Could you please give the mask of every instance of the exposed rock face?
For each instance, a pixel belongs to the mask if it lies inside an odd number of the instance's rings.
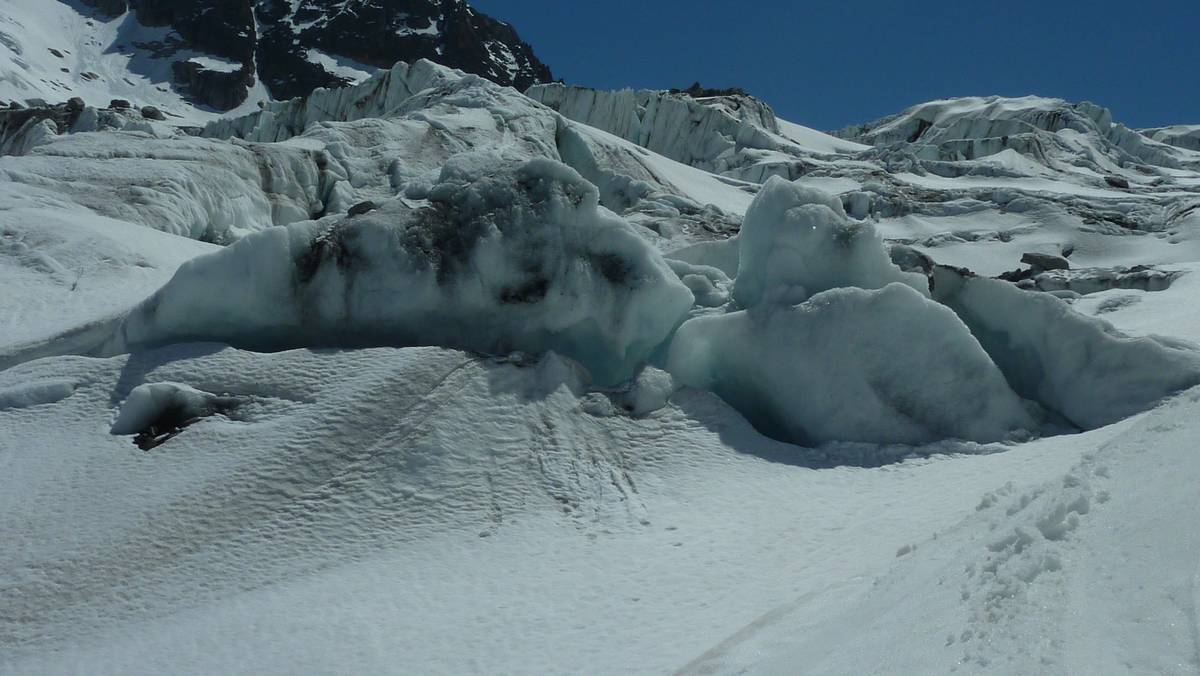
[[[398,61],[412,62],[423,58],[522,89],[536,83],[551,81],[551,73],[511,26],[474,10],[463,0],[299,0],[291,3],[278,0],[199,0],[183,3],[173,0],[83,0],[106,14],[117,15],[133,9],[142,25],[174,28],[174,33],[157,49],[164,56],[187,49],[218,57],[223,63],[218,66],[193,59],[173,64],[175,83],[197,103],[220,110],[229,110],[246,101],[248,90],[259,78],[274,99],[287,99],[306,95],[318,87],[335,87],[354,83],[344,72],[328,64],[349,60],[359,69],[389,68]]]
[[[207,69],[193,61],[174,62],[172,69],[176,85],[190,96],[195,102],[220,110],[229,110],[235,108],[246,100],[248,92],[247,87],[253,85],[254,80],[250,69],[245,67],[235,71],[229,72]]]
[[[694,98],[709,98],[714,97],[737,96],[747,97],[751,95],[745,90],[739,87],[723,88],[704,88],[698,80],[686,89],[671,89],[669,93],[684,94]]]
[[[165,118],[164,114],[157,108],[153,106],[145,106],[141,108],[142,118],[160,121],[164,120]]]
[[[107,14],[115,16],[122,14],[128,10],[128,5],[126,0],[82,0],[84,4],[95,7]]]
[[[30,142],[49,133],[61,133],[69,129],[79,118],[83,110],[83,106],[76,103],[76,98],[65,104],[37,106],[26,108],[14,107],[0,111],[0,156],[11,154],[20,154]]]

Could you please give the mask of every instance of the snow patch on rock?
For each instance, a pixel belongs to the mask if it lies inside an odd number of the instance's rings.
[[[226,400],[217,396],[180,383],[161,382],[139,385],[133,389],[122,405],[119,413],[111,428],[111,433],[115,435],[126,435],[144,433],[165,417],[169,417],[179,423],[192,419],[212,415]]]

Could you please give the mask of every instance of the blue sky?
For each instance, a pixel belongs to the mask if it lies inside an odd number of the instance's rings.
[[[1095,102],[1113,109],[1115,119],[1136,127],[1200,122],[1200,0],[1124,2],[1063,0],[949,1],[860,0],[789,2],[781,0],[472,0],[473,7],[511,23],[559,77],[570,83],[605,88],[681,88],[699,79],[705,86],[740,86],[770,103],[783,118],[825,130],[871,120],[922,101],[951,96],[995,94],[1012,95],[1035,94]]]

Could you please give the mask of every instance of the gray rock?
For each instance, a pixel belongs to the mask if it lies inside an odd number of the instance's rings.
[[[888,248],[890,258],[893,263],[906,272],[918,272],[929,275],[934,265],[934,261],[924,253],[910,246],[898,243],[891,243]]]
[[[1057,255],[1028,252],[1022,255],[1021,262],[1029,265],[1036,270],[1044,271],[1055,270],[1070,270],[1070,264],[1067,259]]]
[[[154,120],[165,120],[164,114],[157,108],[153,106],[143,106],[141,109],[141,113],[144,118]]]
[[[354,205],[349,209],[348,214],[350,217],[361,215],[374,210],[379,207],[375,202],[368,200]]]
[[[112,109],[118,109],[122,110],[126,109],[130,109],[132,105],[128,100],[120,99],[112,99],[109,106]]]

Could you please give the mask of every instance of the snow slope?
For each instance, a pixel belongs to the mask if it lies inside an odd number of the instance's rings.
[[[195,257],[219,249],[214,245],[188,240],[96,214],[69,202],[51,191],[0,182],[0,287],[5,290],[0,299],[0,366],[16,351],[35,348],[64,333],[79,331],[122,313],[170,279],[181,264]]]
[[[0,411],[13,443],[5,464],[25,481],[3,494],[16,546],[5,549],[10,607],[25,609],[37,620],[5,625],[5,670],[64,672],[86,664],[92,673],[248,669],[277,673],[296,668],[390,670],[399,662],[419,671],[518,670],[532,661],[551,671],[577,670],[662,672],[688,664],[780,604],[814,621],[871,588],[871,580],[898,563],[895,550],[950,529],[990,491],[1021,490],[1062,474],[1117,431],[1040,442],[991,454],[936,458],[871,469],[822,469],[825,457],[760,438],[716,399],[690,394],[644,419],[580,414],[581,401],[552,364],[504,365],[434,349],[259,355],[199,345],[107,360],[69,359],[37,362],[4,372],[4,390],[25,382],[70,381],[74,392],[57,402]],[[231,414],[204,419],[151,455],[106,432],[122,399],[137,383],[167,380],[234,397],[242,403]],[[53,542],[75,537],[77,554],[64,560]],[[64,484],[76,490],[75,500],[57,498]],[[62,423],[51,433],[42,422],[50,414]],[[934,452],[963,451],[969,447],[942,446]],[[39,443],[54,456],[31,453]]]
[[[1196,653],[1196,580],[1200,541],[1193,528],[1179,527],[1200,515],[1194,489],[1199,392],[1193,392],[1116,430],[1090,435],[1054,451],[1074,458],[1073,467],[1049,473],[1046,482],[1029,486],[1006,482],[985,495],[961,522],[898,549],[892,571],[855,595],[803,597],[768,614],[751,630],[690,666],[693,673],[794,673],[798,668],[823,673],[1110,673],[1127,670],[1142,673],[1195,673],[1200,667]],[[846,650],[842,639],[849,634],[864,645],[889,645],[890,650]]]
[[[225,114],[241,114],[256,110],[258,103],[270,98],[259,83],[252,88],[246,101],[234,110],[223,113],[193,105],[173,84],[172,63],[193,60],[220,70],[229,66],[219,58],[184,48],[168,57],[160,57],[153,44],[169,40],[171,29],[143,26],[132,11],[112,18],[75,0],[0,0],[0,101],[26,102],[35,98],[56,104],[76,96],[95,106],[106,106],[113,99],[126,99],[138,106],[152,105],[161,109],[174,120],[183,123],[196,123]]]

